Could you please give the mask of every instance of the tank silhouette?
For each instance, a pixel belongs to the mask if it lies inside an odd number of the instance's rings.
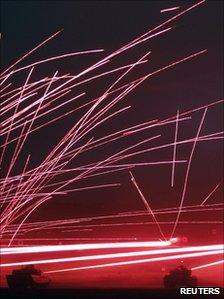
[[[165,275],[164,278],[164,287],[167,288],[177,288],[182,286],[185,287],[196,287],[197,285],[197,279],[196,277],[191,275],[191,270],[190,270],[184,266],[180,266],[170,271],[169,274]]]
[[[38,269],[34,269],[36,268],[32,265],[27,266],[20,268],[22,269],[13,270],[11,275],[6,275],[6,277],[9,288],[37,288],[46,287],[50,284],[50,279],[46,276],[41,274],[43,273]]]

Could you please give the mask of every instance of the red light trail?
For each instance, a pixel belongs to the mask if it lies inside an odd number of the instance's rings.
[[[55,245],[26,247],[17,247],[1,248],[1,255],[17,253],[25,253],[44,252],[65,251],[77,250],[98,249],[103,249],[110,248],[108,249],[117,248],[126,248],[147,247],[162,247],[171,245],[171,244],[176,242],[176,238],[174,238],[168,241],[159,241],[137,242],[127,242],[107,243],[83,244],[61,245]]]
[[[173,260],[183,259],[187,258],[198,257],[216,255],[223,254],[223,250],[216,250],[212,251],[208,251],[196,253],[191,253],[175,255],[162,257],[157,257],[148,259],[136,260],[122,262],[118,262],[105,264],[101,264],[97,265],[80,267],[64,269],[48,271],[44,272],[46,273],[55,273],[71,271],[75,271],[92,269],[105,268],[110,267],[125,266],[129,265],[147,263],[164,261]]]
[[[218,265],[223,263],[224,261],[224,260],[220,260],[215,262],[214,262],[201,265],[193,267],[193,268],[190,269],[192,270],[197,270],[209,267]]]
[[[133,252],[127,252],[108,254],[97,254],[89,256],[84,256],[65,258],[52,259],[38,260],[25,261],[21,262],[9,263],[1,263],[0,267],[5,268],[3,267],[19,266],[23,265],[40,264],[59,263],[70,262],[91,260],[100,259],[126,258],[139,256],[156,255],[161,255],[177,253],[186,252],[198,252],[202,253],[203,251],[207,252],[210,251],[214,251],[214,254],[220,253],[224,248],[222,244],[218,245],[198,246],[180,248],[176,248],[156,250],[152,250]],[[54,246],[43,246],[42,245],[43,249],[39,247],[39,249],[35,248],[28,248],[28,250],[21,248],[21,252],[16,247],[14,252],[12,247],[11,251],[4,251],[0,255],[9,254],[28,253],[51,252],[56,251],[79,250],[97,249],[114,248],[132,248],[138,246],[115,246],[109,245],[112,247],[106,247],[102,246],[103,244],[98,244],[98,247],[93,247],[97,244],[84,244],[87,246],[79,245],[69,245],[59,246],[58,250],[54,250]],[[142,244],[141,247],[145,247]],[[107,246],[109,244],[105,244]]]
[[[172,7],[160,10],[161,13],[173,11],[180,9],[180,7],[179,7],[175,6],[177,7]]]

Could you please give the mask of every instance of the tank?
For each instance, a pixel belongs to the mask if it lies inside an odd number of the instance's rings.
[[[197,285],[197,278],[191,274],[191,270],[190,270],[184,266],[180,266],[170,271],[169,274],[165,275],[164,280],[164,287],[166,288],[170,288],[189,287],[196,287]]]
[[[12,271],[12,274],[8,275],[6,275],[6,278],[9,288],[40,288],[47,287],[50,283],[50,279],[46,276],[41,274],[43,273],[38,269],[37,269],[32,265],[28,265],[30,266],[22,267],[21,269],[17,269]]]

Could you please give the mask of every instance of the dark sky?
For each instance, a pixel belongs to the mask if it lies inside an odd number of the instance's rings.
[[[63,28],[64,32],[61,37],[60,46],[59,51],[103,47],[107,49],[113,49],[135,37],[174,13],[172,12],[160,14],[160,9],[173,6],[179,6],[186,7],[195,1],[1,1],[1,29],[3,36],[3,43],[2,47],[3,55],[3,65],[9,63],[14,59],[31,48],[44,38],[54,32]],[[222,1],[208,1],[203,6],[186,15],[174,24],[181,29],[177,39],[175,33],[172,37],[175,44],[184,41],[183,48],[190,46],[201,47],[208,45],[213,48],[220,46],[222,31]],[[166,46],[171,48],[170,41]]]
[[[171,16],[173,12],[160,14],[160,9],[173,6],[187,6],[195,2],[191,1],[1,1],[2,63],[3,68],[9,65],[18,57],[32,48],[46,37],[63,28],[63,33],[56,39],[29,58],[27,62],[74,51],[98,48],[104,48],[109,53],[124,44]],[[143,69],[146,73],[175,60],[208,47],[208,53],[200,57],[161,74],[146,82],[135,91],[128,101],[134,106],[129,118],[120,120],[118,127],[128,123],[158,118],[163,118],[174,115],[178,108],[182,111],[218,100],[222,97],[222,63],[223,41],[222,35],[223,19],[223,1],[207,1],[205,4],[171,24],[177,28],[160,38],[154,40],[134,49],[129,56],[121,55],[119,62],[126,61],[131,62],[149,50],[153,51],[150,60]],[[47,213],[53,219],[85,215],[102,214],[143,208],[136,192],[131,184],[127,172],[116,176],[103,178],[97,183],[114,181],[122,183],[122,187],[118,189],[78,193],[61,198],[43,206],[34,217],[40,218]],[[222,155],[222,149],[220,141],[206,144],[198,145],[189,183],[190,187],[187,196],[186,204],[198,204],[221,179],[223,169],[220,162]],[[146,196],[149,196],[153,208],[177,206],[181,193],[186,165],[180,165],[177,170],[177,184],[175,188],[170,189],[170,166],[151,167],[133,170],[138,182]],[[49,129],[28,142],[27,148],[33,152],[37,160],[41,158],[41,153],[45,154],[49,147],[46,138],[49,134],[54,136],[53,129]],[[208,112],[206,123],[202,131],[204,134],[220,131],[222,126],[222,112],[219,106]],[[192,121],[187,127],[181,127],[180,138],[194,137],[203,112],[194,113]],[[56,70],[60,66],[63,72],[74,72],[87,62],[82,59],[73,62],[56,64]],[[143,157],[143,159],[152,160],[169,159],[172,154],[171,149],[156,155]],[[179,159],[189,158],[191,146],[178,148]],[[164,136],[162,140],[166,142],[173,139],[174,127],[170,126],[167,130],[163,130]],[[103,54],[92,55],[88,62],[97,61]],[[214,198],[214,202],[220,202],[221,191],[219,189]],[[98,134],[104,134],[105,128],[100,128]],[[67,129],[70,125],[69,121],[64,125]],[[62,135],[64,128],[58,128]],[[95,153],[97,160],[101,153]],[[115,127],[115,122],[110,124]],[[52,143],[56,140],[52,137]]]

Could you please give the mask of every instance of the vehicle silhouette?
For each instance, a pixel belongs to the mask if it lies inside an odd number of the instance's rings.
[[[184,266],[180,266],[170,271],[169,274],[165,275],[164,278],[164,287],[167,288],[177,288],[182,286],[185,287],[196,287],[197,285],[197,279],[196,277],[191,275],[191,270],[188,269]]]
[[[41,274],[43,273],[38,269],[34,269],[36,268],[32,265],[27,266],[20,268],[22,269],[17,269],[12,271],[12,274],[6,276],[7,281],[9,288],[37,288],[46,287],[50,284],[50,279],[46,276]]]

